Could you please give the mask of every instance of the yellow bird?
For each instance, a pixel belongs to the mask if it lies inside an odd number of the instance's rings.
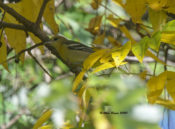
[[[82,44],[82,43],[70,40],[62,36],[58,35],[52,38],[52,39],[47,45],[51,50],[51,52],[59,58],[69,67],[71,71],[77,74],[81,71],[84,60],[92,53],[95,52],[92,49],[92,48]]]

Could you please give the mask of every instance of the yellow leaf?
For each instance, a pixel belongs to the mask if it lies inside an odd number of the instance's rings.
[[[168,73],[164,72],[162,73],[158,76],[154,77],[151,77],[147,84],[148,91],[147,96],[149,103],[153,104],[154,103],[155,103],[158,98],[161,94],[165,85],[165,83],[167,78],[167,74]]]
[[[41,124],[44,124],[51,116],[53,111],[49,109],[50,110],[48,110],[42,114],[42,116],[38,119],[33,128],[33,129],[37,129],[43,125]]]
[[[85,91],[83,93],[83,104],[85,109],[87,109],[89,104],[89,102],[91,95],[89,91],[89,88],[85,89]]]
[[[17,53],[18,53],[23,50],[26,49],[26,33],[24,31],[13,29],[7,28],[6,27],[5,32],[7,36],[7,39],[10,45],[15,51]],[[24,58],[25,54],[24,53],[18,58],[23,62],[24,62]]]
[[[125,26],[121,26],[120,29],[125,35],[127,38],[131,40],[132,44],[135,44],[136,42],[133,38],[128,30]]]
[[[119,5],[123,5],[123,0],[111,0],[118,5],[119,3]]]
[[[130,15],[133,21],[133,22],[138,23],[142,23],[142,20],[141,19],[146,10],[146,0],[127,0],[126,5],[125,3],[124,7],[126,10]]]
[[[119,27],[118,26],[120,22],[120,19],[114,18],[113,15],[110,15],[106,18],[108,19],[110,24],[115,27]]]
[[[170,100],[165,100],[160,98],[156,100],[156,104],[158,104],[162,105],[167,108],[170,109],[175,110],[175,102]]]
[[[113,62],[108,62],[106,63],[105,63],[95,68],[92,73],[94,73],[107,69],[115,67],[115,63]]]
[[[86,88],[86,84],[85,82],[78,93],[78,97],[80,97],[81,98]]]
[[[137,58],[138,58],[139,62],[141,62],[142,64],[143,59],[148,48],[148,44],[150,40],[147,36],[143,38],[143,40],[142,38],[140,42],[133,45],[132,47],[132,51]]]
[[[87,57],[83,64],[83,69],[87,70],[86,71],[90,69],[102,56],[103,58],[103,55],[107,53],[109,50],[110,49],[101,49],[103,50],[99,50],[93,53]]]
[[[85,29],[93,34],[97,34],[99,31],[101,25],[102,17],[103,16],[97,16],[93,18],[92,18],[89,23],[88,27],[89,28]]]
[[[4,36],[3,34],[1,38],[0,52],[0,65],[2,62],[2,65],[3,65],[6,70],[8,71],[8,66],[7,62],[5,62],[3,61],[6,61],[7,57],[7,50],[5,41]],[[1,32],[3,30],[0,30],[0,34]],[[4,62],[3,64],[2,61],[3,62]]]
[[[112,55],[112,57],[115,63],[116,67],[118,67],[128,54],[131,48],[131,43],[129,40],[125,45],[121,47],[121,50],[113,52]]]
[[[53,129],[53,126],[51,125],[46,125],[44,126],[43,126],[37,129]]]
[[[95,44],[99,45],[104,44],[105,34],[105,33],[102,34],[97,36],[93,42],[93,44]]]
[[[57,34],[59,30],[58,27],[58,26],[55,21],[54,17],[55,11],[54,0],[50,0],[47,4],[45,11],[43,17],[44,15],[44,18],[53,31],[55,35],[56,34]]]
[[[112,61],[112,57],[111,56],[112,50],[110,50],[107,52],[101,57],[100,62],[101,63],[106,63]]]
[[[171,13],[175,14],[175,7],[174,9],[175,5],[175,1],[173,0],[167,0],[167,3],[164,10],[170,13]]]
[[[151,52],[148,50],[146,52],[146,56],[148,56],[152,58],[158,62],[164,65],[167,65],[165,63],[156,56]]]
[[[93,9],[98,9],[102,1],[103,0],[92,0],[91,4],[90,4]]]
[[[36,44],[41,42],[41,40],[32,33],[29,32],[29,34],[31,38]],[[42,54],[44,54],[44,46],[40,46],[37,48],[39,48]]]
[[[80,84],[83,79],[84,75],[86,71],[84,70],[82,70],[76,77],[73,83],[72,91],[74,92],[77,88],[79,84]]]
[[[162,11],[158,11],[152,10],[150,7],[149,12],[149,19],[152,25],[154,30],[157,31],[161,30],[163,25],[165,24],[167,17],[166,12]]]
[[[166,32],[162,33],[161,38],[161,42],[162,42],[175,45],[175,33],[164,33]]]
[[[167,71],[167,82],[166,87],[169,94],[170,94],[174,101],[175,101],[175,72],[169,71]]]
[[[20,14],[29,20],[33,22],[35,22],[39,13],[42,2],[41,0],[23,0],[17,3],[13,4],[9,3],[11,4],[7,4],[14,9]]]
[[[162,8],[166,6],[167,2],[167,0],[147,0],[149,7],[156,11],[160,11]]]

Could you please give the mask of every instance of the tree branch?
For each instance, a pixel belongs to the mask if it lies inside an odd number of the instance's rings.
[[[36,25],[39,26],[40,23],[45,9],[47,4],[49,1],[50,0],[44,0],[42,5],[38,16],[36,21]]]
[[[38,26],[34,23],[28,20],[18,13],[16,11],[5,4],[2,3],[4,2],[0,2],[0,7],[6,11],[8,13],[14,17],[17,21],[21,23],[25,26],[26,30],[32,32],[32,33],[43,41],[49,41],[49,38],[46,33],[41,30],[39,26]]]
[[[0,64],[2,64],[11,60],[17,58],[22,54],[25,52],[30,51],[35,48],[39,46],[47,44],[49,42],[43,42],[39,43],[35,45],[32,46],[32,47],[25,49],[21,51],[17,54],[13,56],[2,62],[0,62]]]
[[[26,30],[25,26],[18,24],[9,23],[1,21],[0,24],[0,29],[3,28],[9,28],[22,30],[26,31],[27,29]]]

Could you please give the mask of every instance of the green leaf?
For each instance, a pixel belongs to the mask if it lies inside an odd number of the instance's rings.
[[[148,48],[148,44],[150,41],[150,40],[147,36],[143,38],[143,40],[142,38],[140,42],[133,45],[132,50],[132,51],[134,54],[142,64],[143,59]]]
[[[150,39],[149,46],[151,48],[154,50],[158,51],[159,49],[161,37],[161,32],[158,32],[154,33]]]

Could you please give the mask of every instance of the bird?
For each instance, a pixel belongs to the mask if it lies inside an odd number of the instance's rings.
[[[57,58],[61,59],[62,62],[68,66],[73,73],[78,74],[81,70],[83,66],[83,63],[88,56],[92,53],[94,52],[92,48],[85,45],[79,42],[67,39],[67,38],[61,35],[57,35],[52,38],[51,39],[47,45],[51,51],[51,53],[55,55]]]

